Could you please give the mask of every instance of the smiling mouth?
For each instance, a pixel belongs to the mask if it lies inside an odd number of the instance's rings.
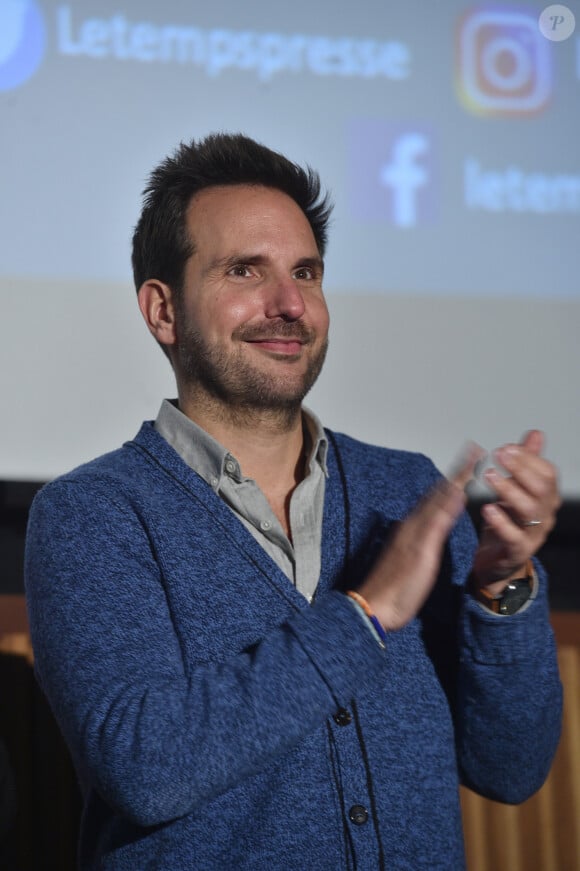
[[[294,355],[299,354],[305,343],[304,339],[291,337],[264,337],[246,340],[248,344],[256,345],[263,349],[279,354],[283,354]]]

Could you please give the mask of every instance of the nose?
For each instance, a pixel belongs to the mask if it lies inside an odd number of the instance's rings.
[[[297,320],[305,314],[305,304],[301,288],[292,276],[284,276],[273,279],[267,290],[264,309],[267,318],[281,318],[287,321]]]

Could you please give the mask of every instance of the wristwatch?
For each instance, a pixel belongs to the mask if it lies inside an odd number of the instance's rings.
[[[533,590],[534,572],[532,564],[529,560],[525,569],[530,573],[526,576],[510,580],[500,594],[494,596],[482,587],[475,591],[475,597],[490,610],[494,613],[504,615],[512,615],[519,611],[529,599]]]

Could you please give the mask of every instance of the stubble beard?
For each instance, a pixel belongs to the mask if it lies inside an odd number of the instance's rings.
[[[263,419],[283,429],[290,428],[300,413],[302,401],[316,381],[324,363],[328,346],[327,336],[314,355],[310,357],[308,365],[300,380],[290,370],[297,362],[279,360],[280,374],[274,375],[253,364],[244,354],[244,342],[256,338],[300,338],[308,348],[315,342],[315,332],[300,322],[281,322],[257,327],[239,327],[232,336],[239,343],[232,352],[209,344],[195,328],[191,327],[184,331],[177,346],[177,358],[186,389],[196,403],[204,403],[207,411],[221,420],[227,420],[235,425],[246,425]],[[284,373],[284,365],[288,366],[288,374]]]

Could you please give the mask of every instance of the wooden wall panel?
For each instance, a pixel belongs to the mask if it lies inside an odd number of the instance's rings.
[[[558,641],[558,653],[564,693],[564,716],[562,737],[551,772],[545,784],[538,793],[522,805],[514,807],[486,800],[463,788],[462,800],[468,871],[580,871],[580,614],[555,615],[553,621]]]

